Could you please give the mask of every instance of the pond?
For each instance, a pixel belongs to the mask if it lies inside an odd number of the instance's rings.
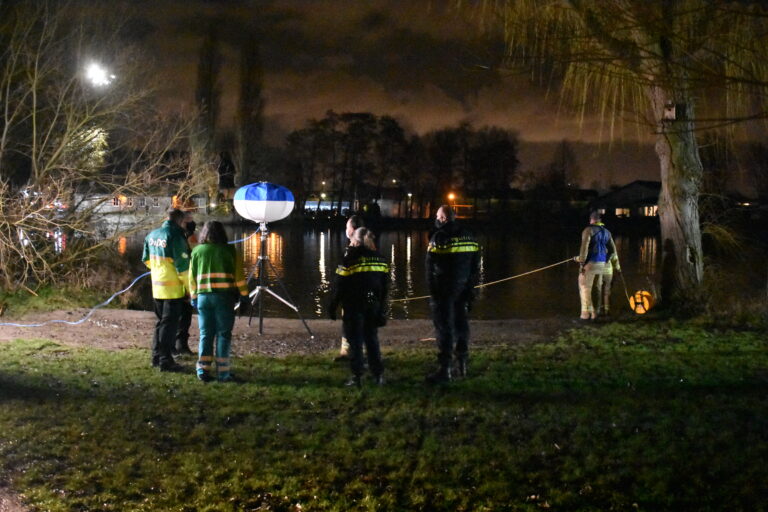
[[[276,273],[269,272],[271,289],[282,295],[282,291],[274,279],[275,273],[282,279],[293,302],[305,318],[324,318],[335,271],[341,260],[347,241],[342,228],[311,230],[279,225],[268,233],[267,254]],[[473,313],[475,319],[534,318],[568,315],[577,317],[579,313],[577,282],[578,264],[570,262],[480,289]],[[476,234],[482,248],[481,283],[488,283],[536,270],[573,257],[579,252],[580,229],[571,232],[550,234],[513,233],[496,230]],[[392,280],[390,298],[396,300],[391,307],[393,318],[429,318],[429,308],[427,299],[398,301],[427,294],[424,265],[429,236],[428,230],[383,231],[379,237],[379,250],[389,262]],[[657,236],[625,236],[619,235],[614,238],[629,292],[648,287],[656,278],[660,251]],[[256,235],[237,245],[247,273],[254,271],[260,252],[260,237]],[[265,300],[265,315],[290,317],[296,314],[271,296]],[[616,278],[613,290],[613,308],[623,307],[626,302],[622,280]],[[226,228],[231,240],[246,238],[254,232],[255,226],[237,227]],[[143,239],[130,241],[131,246],[140,246]]]

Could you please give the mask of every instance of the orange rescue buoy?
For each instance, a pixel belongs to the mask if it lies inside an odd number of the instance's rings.
[[[634,293],[629,299],[631,309],[637,314],[646,314],[654,305],[654,298],[650,291],[640,290]]]

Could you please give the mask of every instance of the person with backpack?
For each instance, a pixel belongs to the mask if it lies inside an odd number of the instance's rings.
[[[610,309],[610,300],[613,271],[621,272],[615,244],[611,234],[602,222],[601,214],[595,211],[590,214],[590,224],[582,232],[580,253],[575,259],[580,265],[578,282],[581,306],[580,320],[594,320],[599,316],[608,316]],[[593,289],[597,287],[597,302],[593,304]]]

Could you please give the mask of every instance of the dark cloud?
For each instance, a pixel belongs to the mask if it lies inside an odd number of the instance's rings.
[[[286,132],[302,125],[307,119],[323,116],[327,110],[346,111],[366,111],[394,116],[419,133],[468,120],[477,126],[496,125],[518,131],[522,138],[537,141],[569,139],[600,140],[601,132],[596,122],[577,123],[566,113],[558,114],[557,100],[523,79],[504,77],[496,71],[503,48],[499,41],[483,37],[471,21],[464,19],[446,3],[417,0],[326,0],[321,2],[301,0],[220,1],[206,0],[157,0],[138,4],[146,25],[135,25],[154,52],[164,86],[165,105],[175,108],[192,104],[198,53],[204,35],[213,29],[219,37],[223,56],[221,125],[226,126],[234,120],[238,75],[238,47],[247,36],[258,38],[265,77],[263,92],[266,100],[267,134],[277,143]]]

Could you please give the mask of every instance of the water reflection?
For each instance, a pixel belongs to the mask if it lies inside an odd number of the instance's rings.
[[[293,303],[298,306],[302,315],[309,318],[324,318],[335,269],[341,261],[347,242],[342,226],[336,229],[314,230],[278,226],[269,232],[266,250],[278,276],[270,272],[270,286],[276,286],[274,278],[279,277],[285,284]],[[578,315],[579,303],[577,288],[578,266],[573,262],[517,279],[480,289],[472,317],[478,319],[513,318],[533,318],[560,315]],[[481,282],[489,282],[519,274],[573,257],[577,254],[580,241],[579,232],[562,236],[512,235],[496,232],[478,234],[478,240],[482,248],[481,269]],[[384,231],[378,238],[378,247],[390,264],[392,281],[390,297],[396,299],[428,295],[424,265],[429,233],[425,230]],[[616,236],[616,244],[628,288],[637,287],[656,277],[659,253],[658,240],[651,236]],[[392,303],[391,314],[393,318],[429,318],[428,300],[420,300]],[[260,235],[236,245],[247,273],[256,266],[260,252]],[[294,317],[294,313],[276,301],[265,300],[266,316]],[[126,258],[139,259],[132,252],[135,243],[141,246],[143,236],[118,243],[119,250]],[[254,233],[251,228],[228,229],[232,241]],[[614,307],[619,307],[622,282],[618,281],[614,290]]]
[[[394,243],[391,247],[390,264],[390,277],[392,281],[397,282],[398,280],[398,269],[396,259],[395,247]]]
[[[326,254],[326,234],[323,232],[319,232],[319,254],[318,265],[320,276],[320,287],[327,287],[329,283],[327,278],[325,252]]]
[[[323,317],[323,310],[324,306],[323,301],[324,297],[330,292],[331,283],[329,277],[330,271],[326,259],[326,254],[328,250],[327,241],[330,235],[322,230],[319,234],[319,252],[317,257],[319,274],[319,284],[313,294],[314,314],[319,317]],[[310,241],[314,238],[310,236]]]
[[[656,237],[644,237],[640,247],[640,260],[646,274],[653,276],[656,274],[658,257],[657,248],[658,241]]]
[[[284,271],[284,241],[282,236],[273,231],[267,234],[266,247],[267,257],[277,273],[280,274]],[[256,235],[242,242],[244,268],[253,270],[257,265],[261,251],[261,235]]]
[[[413,238],[410,232],[406,237],[406,261],[405,266],[406,273],[405,294],[407,297],[414,296],[413,268],[412,259],[412,248]],[[408,302],[404,302],[403,305],[404,314],[408,317]]]

